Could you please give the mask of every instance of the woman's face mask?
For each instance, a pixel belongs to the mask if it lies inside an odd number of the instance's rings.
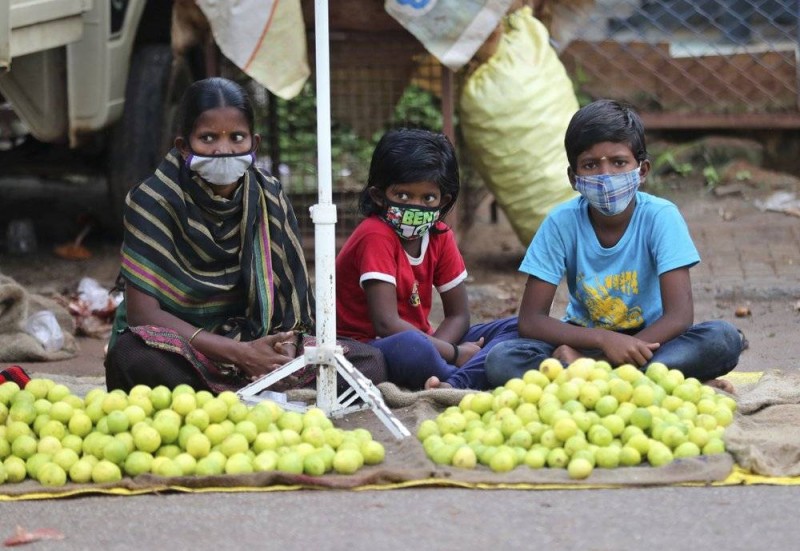
[[[382,216],[385,221],[392,227],[401,239],[411,240],[418,239],[425,235],[436,222],[439,219],[440,211],[439,207],[427,207],[397,203],[386,201],[386,209]]]
[[[621,213],[629,205],[640,185],[640,166],[633,170],[625,173],[592,175],[585,176],[575,175],[575,189],[600,213],[607,216],[611,216]]]
[[[254,162],[255,158],[253,151],[242,154],[205,156],[190,153],[186,160],[186,167],[200,175],[207,182],[213,185],[222,186],[231,184],[237,182]]]

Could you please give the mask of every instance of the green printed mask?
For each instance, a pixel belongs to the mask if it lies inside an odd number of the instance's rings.
[[[440,212],[439,207],[434,207],[412,206],[399,203],[387,202],[387,208],[383,214],[383,218],[395,231],[401,239],[411,240],[421,238],[436,222],[439,218]]]

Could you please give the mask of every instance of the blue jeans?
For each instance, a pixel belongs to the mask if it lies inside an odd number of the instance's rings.
[[[473,342],[484,337],[484,347],[460,368],[446,362],[424,333],[414,330],[410,330],[374,340],[369,343],[382,351],[386,360],[389,381],[412,390],[422,389],[428,378],[434,376],[456,388],[480,390],[489,388],[484,367],[487,354],[499,343],[518,338],[516,316],[472,326],[460,342]]]
[[[650,361],[640,369],[644,370],[651,362],[662,362],[670,368],[679,370],[687,377],[694,377],[703,382],[716,378],[729,372],[736,366],[743,347],[743,342],[735,326],[725,321],[718,320],[699,323],[689,328],[686,332],[663,344],[655,352]],[[489,384],[493,387],[502,385],[510,379],[517,377],[521,378],[526,371],[538,368],[543,360],[552,356],[556,346],[539,340],[521,338],[506,341],[495,347],[485,360],[485,369]]]

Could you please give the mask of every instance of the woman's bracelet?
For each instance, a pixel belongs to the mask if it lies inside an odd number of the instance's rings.
[[[189,344],[193,344],[192,343],[195,338],[200,332],[204,330],[204,328],[202,327],[200,327],[189,337],[188,342]]]
[[[451,343],[453,347],[454,351],[454,355],[452,360],[451,363],[452,365],[456,365],[456,363],[459,357],[460,352],[457,344]]]

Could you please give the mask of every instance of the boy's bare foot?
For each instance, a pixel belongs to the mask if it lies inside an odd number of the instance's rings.
[[[432,376],[425,382],[424,389],[426,390],[435,389],[439,389],[454,388],[449,383],[443,382],[439,380],[437,376]]]
[[[719,389],[723,391],[731,394],[735,394],[735,388],[733,384],[729,381],[722,379],[712,379],[714,380],[709,380],[703,383],[711,387]]]

